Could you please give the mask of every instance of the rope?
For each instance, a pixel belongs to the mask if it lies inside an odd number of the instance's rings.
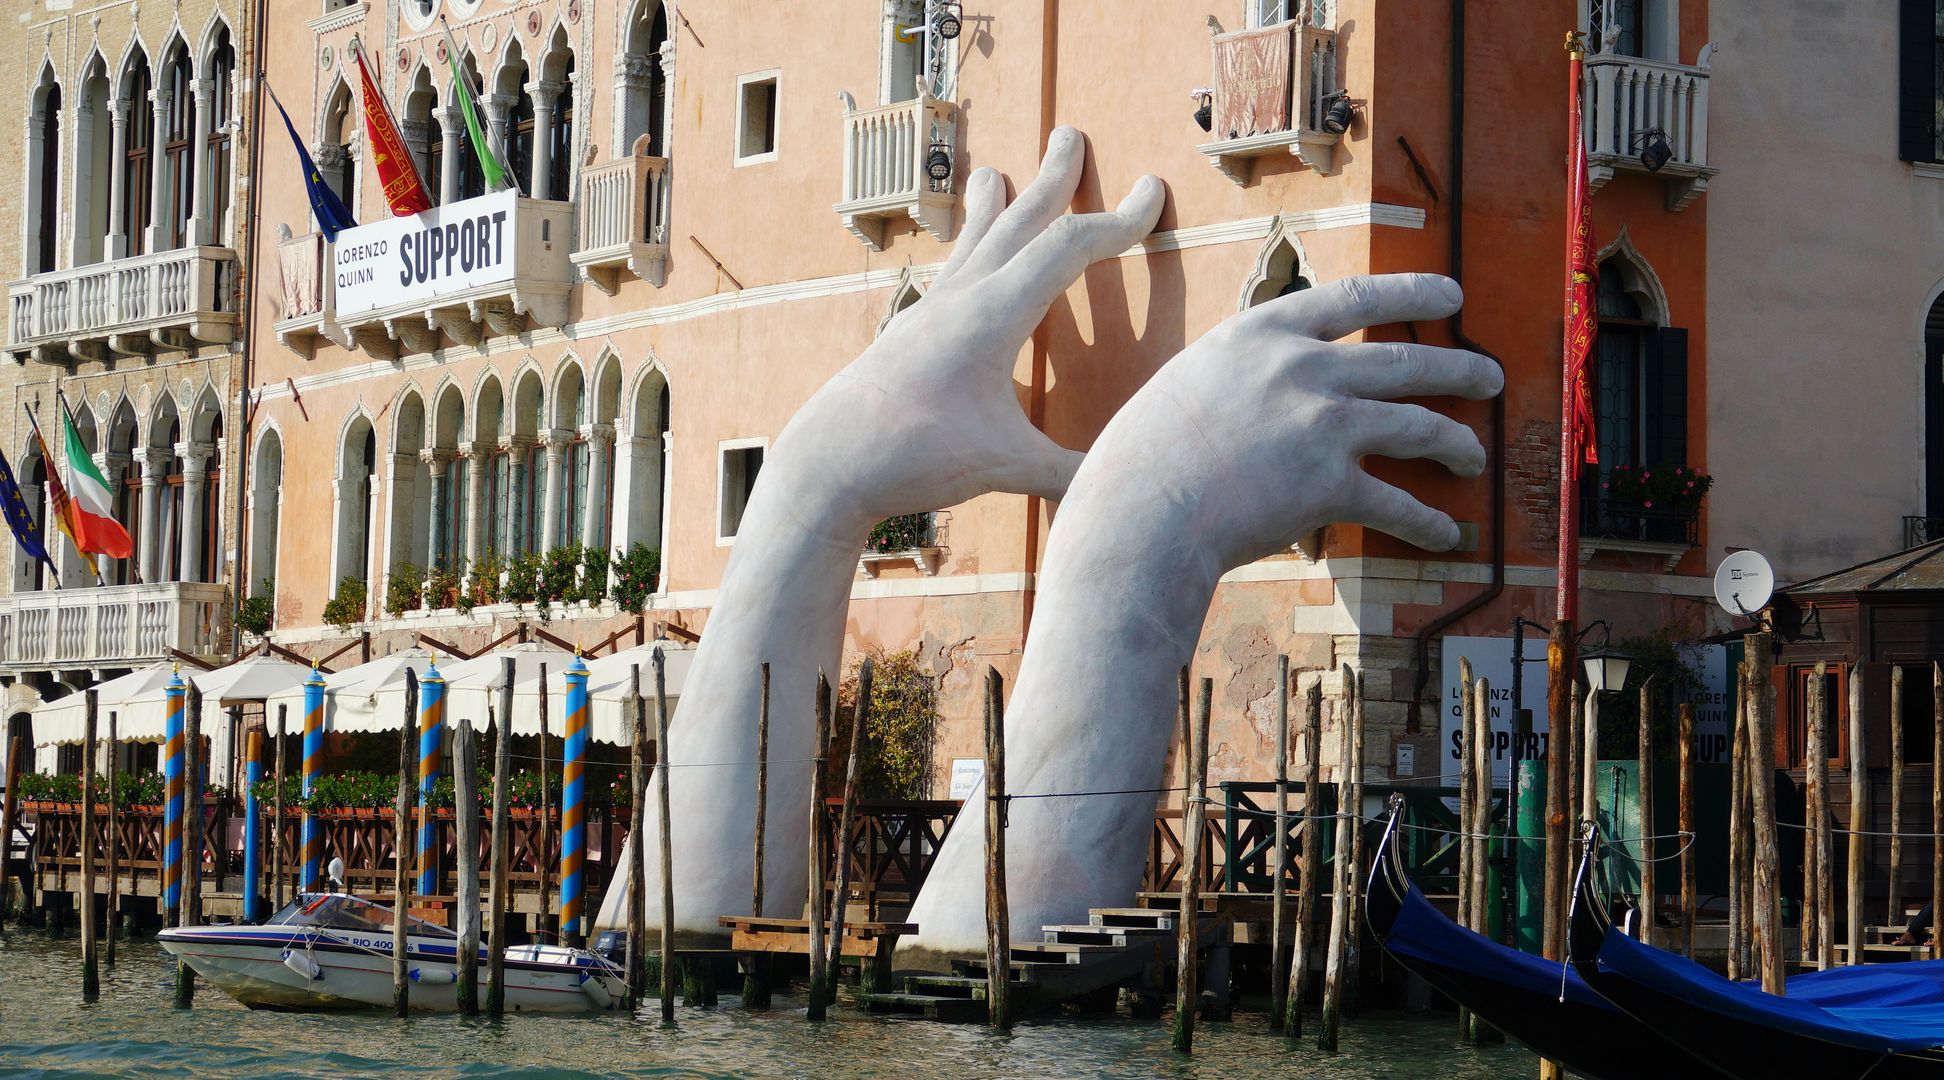
[[[1936,841],[1944,838],[1944,832],[1922,833],[1897,833],[1885,831],[1855,830],[1837,828],[1832,824],[1828,827],[1832,833],[1846,835],[1870,837],[1915,840],[1929,840]],[[1807,831],[1812,827],[1807,824],[1779,821],[1775,822],[1778,827],[1801,831]]]

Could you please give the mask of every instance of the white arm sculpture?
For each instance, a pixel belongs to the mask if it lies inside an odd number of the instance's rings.
[[[766,838],[766,907],[797,916],[806,886],[808,761],[813,755],[812,697],[820,668],[836,683],[851,581],[870,529],[884,518],[950,506],[996,490],[1060,499],[1082,455],[1056,445],[1026,419],[1011,378],[1020,350],[1053,303],[1092,262],[1125,251],[1154,228],[1166,193],[1158,178],[1144,176],[1114,213],[1064,215],[1082,173],[1087,145],[1078,131],[1061,127],[1052,134],[1039,176],[1008,209],[1003,178],[989,167],[970,174],[966,195],[966,220],[951,257],[924,298],[896,318],[866,351],[810,398],[774,441],[750,499],[670,732],[672,843],[678,934],[718,936],[717,915],[747,912],[751,902],[754,770],[760,663],[772,665],[772,721]],[[638,834],[646,845],[649,896],[659,890],[658,838],[652,817]],[[598,924],[622,924],[625,888],[611,887]]]
[[[1452,549],[1460,535],[1450,517],[1360,470],[1363,455],[1436,459],[1461,476],[1479,474],[1487,459],[1472,430],[1427,408],[1383,399],[1440,395],[1487,399],[1502,390],[1502,374],[1494,362],[1472,353],[1411,344],[1327,344],[1371,325],[1445,318],[1460,307],[1460,289],[1448,279],[1425,274],[1347,279],[1269,302],[1225,321],[1162,368],[1111,420],[1084,459],[1050,531],[1033,626],[1006,716],[1008,790],[1016,795],[1158,788],[1174,724],[1177,672],[1190,660],[1221,574],[1289,547],[1291,540],[1330,522],[1359,522],[1435,551]],[[1008,891],[1014,928],[1085,921],[1086,907],[1131,901],[1141,875],[1156,795],[1013,800],[1007,830]],[[982,787],[953,826],[909,916],[921,931],[900,953],[914,964],[983,950],[984,936]]]

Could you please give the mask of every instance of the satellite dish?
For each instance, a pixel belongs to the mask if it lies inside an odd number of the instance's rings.
[[[1744,549],[1730,554],[1718,567],[1714,577],[1714,594],[1718,604],[1730,614],[1752,618],[1770,602],[1774,589],[1774,573],[1768,560],[1758,552]]]

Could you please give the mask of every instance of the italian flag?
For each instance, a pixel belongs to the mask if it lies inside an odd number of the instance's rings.
[[[132,552],[132,541],[126,529],[112,517],[109,486],[90,456],[71,419],[63,409],[65,453],[70,493],[60,510],[63,519],[62,524],[80,552],[104,554],[112,558],[128,559]]]

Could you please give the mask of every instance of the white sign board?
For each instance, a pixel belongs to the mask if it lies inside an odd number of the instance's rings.
[[[984,762],[982,758],[953,758],[951,767],[949,798],[956,800],[969,799],[983,777]]]
[[[425,302],[474,287],[512,281],[517,267],[517,192],[508,190],[436,207],[411,217],[389,217],[342,232],[331,249],[336,314],[342,318],[378,309]]]
[[[1461,690],[1460,660],[1470,660],[1475,677],[1489,681],[1493,742],[1491,753],[1494,786],[1503,787],[1509,782],[1515,721],[1512,691],[1513,643],[1509,637],[1449,637],[1442,638],[1439,774],[1444,775],[1444,786],[1457,786],[1460,763]],[[1728,760],[1728,689],[1726,651],[1719,645],[1682,646],[1683,660],[1700,678],[1687,699],[1695,706],[1697,760],[1707,765]],[[1532,712],[1532,733],[1524,757],[1545,758],[1548,745],[1546,639],[1534,633],[1525,639],[1526,660],[1519,707]]]

